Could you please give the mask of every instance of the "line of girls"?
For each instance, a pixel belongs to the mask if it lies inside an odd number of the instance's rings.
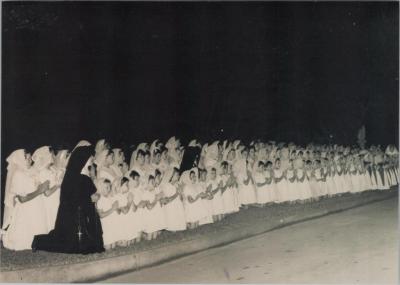
[[[128,164],[121,149],[116,148],[112,150],[105,140],[100,140],[96,146],[96,154],[86,165],[81,174],[91,177],[98,191],[93,197],[102,223],[104,244],[107,249],[136,243],[143,239],[154,239],[163,231],[182,231],[218,221],[224,217],[249,206],[261,207],[274,203],[304,203],[349,192],[357,193],[369,190],[384,190],[398,184],[398,150],[393,146],[387,146],[385,153],[378,147],[372,146],[368,149],[353,148],[335,145],[317,145],[311,144],[304,148],[291,143],[287,144],[257,141],[245,146],[241,141],[227,142],[216,142],[202,145],[194,139],[188,146],[201,148],[201,154],[197,166],[180,174],[179,169],[185,149],[177,138],[173,137],[164,144],[157,140],[151,144],[143,143],[137,146]],[[2,229],[3,244],[7,249],[18,250],[30,249],[33,236],[47,233],[53,229],[59,202],[59,189],[68,163],[69,153],[65,149],[57,152],[46,146],[35,151],[32,156],[22,149],[14,151],[7,159],[8,165],[4,204],[5,208]]]

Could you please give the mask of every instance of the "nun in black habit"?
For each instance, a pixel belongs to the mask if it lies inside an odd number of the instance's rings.
[[[93,201],[91,196],[96,192],[96,188],[91,178],[86,175],[82,174],[83,169],[94,154],[94,147],[87,144],[82,146],[78,145],[73,151],[69,160],[63,181],[61,185],[60,202],[56,220],[55,228],[46,235],[39,235],[35,236],[32,244],[32,250],[40,250],[52,252],[71,253],[79,253],[84,254],[104,252],[101,223]]]

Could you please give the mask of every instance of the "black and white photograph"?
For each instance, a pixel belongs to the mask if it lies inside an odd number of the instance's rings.
[[[1,190],[0,283],[39,283],[268,284],[399,284],[399,217],[398,204],[399,166],[399,1],[176,1],[1,1]]]

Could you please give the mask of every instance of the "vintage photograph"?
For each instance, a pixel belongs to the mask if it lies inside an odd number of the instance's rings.
[[[304,2],[222,1],[175,2],[125,1],[2,1],[1,6],[1,192],[0,283],[184,283],[341,284],[399,284],[399,233],[398,224],[399,146],[399,5],[398,1],[354,2],[314,1]]]

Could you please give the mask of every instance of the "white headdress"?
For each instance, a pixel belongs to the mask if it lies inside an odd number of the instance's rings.
[[[35,151],[32,156],[32,160],[34,161],[34,166],[35,170],[39,171],[48,166],[53,162],[53,159],[50,150],[51,149],[47,146],[43,146]]]
[[[14,205],[13,201],[14,197],[11,193],[11,185],[12,179],[14,175],[17,170],[27,170],[26,160],[25,155],[25,149],[18,149],[10,154],[10,155],[6,160],[8,164],[7,169],[7,174],[5,188],[4,206],[3,229],[4,229],[11,223],[11,219],[13,214]]]

